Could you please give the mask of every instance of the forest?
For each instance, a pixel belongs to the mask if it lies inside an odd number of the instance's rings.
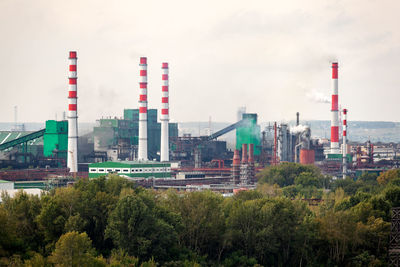
[[[231,197],[224,197],[220,194],[209,191],[193,192],[157,191],[140,187],[117,175],[95,179],[78,179],[73,186],[55,189],[40,196],[31,196],[21,192],[12,198],[4,194],[0,209],[0,266],[203,266],[387,266],[391,215],[391,208],[400,206],[400,170],[390,170],[378,175],[365,173],[355,180],[350,178],[335,180],[331,177],[322,175],[318,167],[285,162],[277,166],[268,167],[258,174],[257,190],[243,191]]]

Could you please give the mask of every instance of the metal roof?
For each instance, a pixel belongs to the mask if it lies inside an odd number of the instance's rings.
[[[32,133],[36,131],[0,131],[0,145],[7,142],[17,139],[24,136]],[[43,139],[42,137],[30,141],[29,140],[28,145],[36,145],[43,144]]]
[[[120,161],[116,162],[106,161],[108,162],[95,163],[89,164],[89,168],[94,167],[119,167],[123,168],[123,167],[127,168],[132,167],[140,167],[144,166],[149,167],[170,167],[171,163],[163,163],[151,161]]]

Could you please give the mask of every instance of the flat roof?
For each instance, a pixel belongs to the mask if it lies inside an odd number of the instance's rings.
[[[111,161],[107,161],[105,162],[93,163],[89,164],[89,168],[94,167],[140,167],[144,166],[151,167],[170,167],[170,163],[151,161],[117,161],[115,162]]]

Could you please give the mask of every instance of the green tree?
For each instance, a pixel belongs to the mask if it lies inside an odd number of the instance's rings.
[[[40,250],[44,245],[42,241],[43,239],[43,235],[39,228],[37,223],[36,218],[40,212],[41,208],[40,200],[38,196],[29,195],[21,190],[13,198],[5,197],[3,203],[5,209],[6,209],[8,220],[14,225],[17,230],[15,233],[19,240],[22,242],[22,246],[20,250],[14,250],[14,253],[19,252],[23,255],[27,252],[31,250]]]
[[[271,166],[266,168],[261,172],[257,175],[259,183],[277,184],[281,187],[292,185],[295,183],[295,178],[299,176],[302,173],[309,173],[310,176],[315,178],[319,181],[319,185],[324,183],[324,178],[321,174],[320,169],[315,166],[311,165],[305,165],[294,163],[285,163],[287,162],[275,166]]]
[[[249,258],[256,258],[259,263],[264,264],[280,266],[289,265],[297,265],[301,262],[306,262],[306,252],[301,249],[304,244],[309,244],[306,227],[302,227],[306,215],[311,213],[301,202],[295,202],[282,198],[277,199],[263,199],[251,200],[243,202],[237,201],[231,208],[227,222],[227,229],[231,247],[238,251],[242,251],[243,255]]]
[[[154,198],[150,193],[123,196],[118,202],[115,208],[110,214],[106,231],[106,237],[111,238],[118,248],[126,251],[129,255],[138,257],[142,260],[150,259],[153,255],[158,261],[166,261],[173,257],[173,252],[177,245],[177,234],[175,228],[176,219],[173,214],[156,205]]]
[[[320,227],[320,234],[321,238],[325,241],[329,249],[328,257],[338,264],[343,263],[346,256],[349,252],[351,247],[355,247],[361,244],[362,240],[359,229],[354,215],[349,211],[339,211],[335,212],[331,210],[323,216],[318,219]]]
[[[0,257],[8,257],[12,255],[16,251],[22,250],[23,242],[21,238],[17,234],[17,230],[16,226],[15,221],[11,219],[3,205],[0,205],[0,226],[1,224],[0,231]]]
[[[311,172],[301,172],[295,179],[295,185],[300,185],[304,187],[315,187],[320,188],[322,184],[322,181]]]
[[[124,266],[135,267],[139,266],[139,259],[135,257],[127,255],[129,254],[124,251],[125,250],[120,249],[116,250],[113,250],[111,255],[110,262],[110,266],[113,267],[120,267]]]
[[[394,169],[383,172],[379,175],[377,179],[378,183],[382,185],[386,185],[388,183],[392,180],[400,178],[400,169]]]
[[[27,267],[42,267],[51,266],[50,264],[45,257],[38,253],[36,253],[29,259],[24,261],[24,266]]]
[[[61,236],[57,242],[54,250],[50,257],[50,261],[57,266],[63,267],[84,266],[101,266],[101,260],[96,259],[95,255],[95,251],[92,247],[91,241],[85,232],[80,234],[74,231],[73,232],[69,232]]]
[[[400,187],[398,186],[391,186],[387,188],[386,188],[384,192],[385,199],[388,200],[392,207],[399,207],[400,205]]]
[[[169,208],[180,215],[182,219],[183,228],[179,232],[179,238],[182,243],[192,250],[201,255],[208,255],[212,258],[219,260],[226,246],[226,242],[224,237],[225,229],[225,218],[223,210],[223,199],[221,195],[208,191],[201,192],[195,192],[182,194],[180,195],[170,192],[167,198],[166,203]],[[254,197],[252,193],[246,193],[240,196],[247,197]]]

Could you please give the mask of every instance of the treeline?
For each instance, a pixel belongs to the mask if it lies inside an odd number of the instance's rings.
[[[141,188],[123,178],[115,176],[90,180],[80,180],[72,187],[56,189],[40,197],[19,193],[13,198],[3,195],[3,201],[0,206],[0,266],[386,266],[388,262],[388,247],[392,206],[400,206],[400,171],[392,170],[380,175],[365,174],[355,181],[351,179],[333,181],[330,177],[323,176],[317,167],[286,163],[268,168],[259,174],[259,186],[257,190],[242,192],[228,199],[210,191],[186,193],[178,193],[174,191],[159,192]],[[319,204],[314,206],[310,200],[316,198]]]

